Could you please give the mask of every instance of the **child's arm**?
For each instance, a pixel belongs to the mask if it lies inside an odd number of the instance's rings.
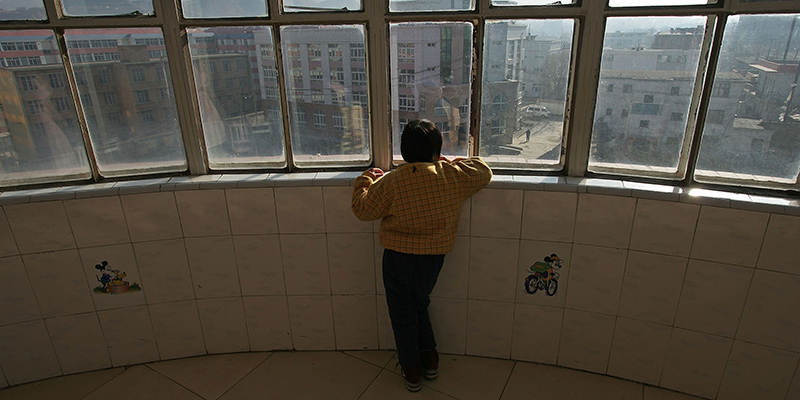
[[[357,218],[364,221],[369,221],[382,218],[388,214],[389,206],[390,203],[387,194],[386,186],[381,178],[384,171],[374,168],[363,172],[355,181],[351,205],[352,211]]]
[[[458,167],[462,173],[462,177],[465,190],[465,197],[471,196],[489,184],[493,175],[489,166],[479,157],[475,156],[467,159],[461,158],[454,159],[451,164]]]

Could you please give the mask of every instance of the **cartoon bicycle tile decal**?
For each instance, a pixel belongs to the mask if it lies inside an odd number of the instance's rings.
[[[96,294],[120,294],[130,292],[142,291],[139,284],[135,282],[132,284],[124,279],[127,275],[125,272],[120,270],[111,268],[108,261],[103,261],[99,264],[96,264],[94,268],[98,270],[98,275],[95,276],[100,285],[94,288],[93,291]]]
[[[541,289],[547,296],[555,296],[558,289],[558,279],[561,275],[556,271],[562,269],[562,259],[555,254],[544,257],[543,261],[536,261],[526,272],[530,274],[525,278],[524,285],[525,292],[529,294],[534,294]]]

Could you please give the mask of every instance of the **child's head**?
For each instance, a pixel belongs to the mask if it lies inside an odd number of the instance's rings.
[[[415,120],[408,123],[403,131],[401,138],[401,153],[403,158],[407,163],[422,162],[430,162],[437,161],[440,156],[443,138],[440,131],[435,124],[428,120],[425,119],[421,120]]]

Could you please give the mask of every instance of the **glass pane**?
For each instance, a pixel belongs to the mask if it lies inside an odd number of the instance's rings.
[[[118,29],[66,30],[65,38],[90,136],[100,172],[105,176],[116,176],[134,172],[168,172],[185,170],[187,164],[179,126],[163,36],[159,28],[126,28]]]
[[[72,16],[94,16],[127,15],[133,16],[142,15],[153,15],[154,11],[152,1],[150,0],[136,0],[132,1],[126,0],[105,0],[101,1],[91,0],[62,0],[63,11],[65,15]]]
[[[609,7],[636,7],[659,6],[672,6],[695,5],[717,4],[717,0],[609,0]]]
[[[492,163],[556,165],[560,164],[567,90],[570,66],[574,20],[569,19],[552,20],[506,20],[487,22],[485,32],[480,143],[480,154]]]
[[[589,169],[604,168],[636,169],[647,175],[646,171],[662,174],[676,173],[684,140],[706,21],[706,17],[621,17],[608,19],[604,43],[589,162]]]
[[[390,12],[419,12],[442,11],[457,11],[474,10],[475,7],[474,0],[427,0],[423,1],[415,0],[390,0],[389,5]]]
[[[54,33],[48,30],[0,31],[0,48],[4,57],[0,61],[0,160],[0,185],[53,181],[71,178],[87,178],[91,176],[84,144],[78,121],[76,110],[67,80],[65,68],[62,63]]]
[[[43,1],[17,0],[0,0],[0,20],[43,20],[47,19],[46,13],[44,7]]]
[[[187,30],[198,98],[209,161],[212,168],[219,168],[233,164],[237,167],[250,166],[284,166],[285,162],[281,106],[278,85],[275,54],[271,29],[267,27],[228,27],[224,28],[196,28]]]
[[[315,165],[326,163],[341,165],[366,165],[370,162],[368,80],[366,61],[365,30],[362,25],[339,25],[335,26],[289,26],[280,28],[288,97],[292,148],[295,165]]]
[[[456,23],[396,23],[390,25],[391,61],[391,79],[393,152],[395,161],[402,161],[400,149],[400,134],[410,120],[427,119],[435,123],[443,134],[442,154],[447,157],[467,156],[471,89],[473,24],[460,22]]]
[[[562,0],[558,1],[552,0],[492,0],[491,4],[494,6],[533,6],[556,5],[558,6],[563,5],[569,5],[577,3],[575,0]]]
[[[268,16],[266,0],[231,0],[227,1],[211,0],[182,0],[183,15],[187,18],[212,18],[245,17],[264,17]]]
[[[800,23],[797,23],[798,14],[786,15],[745,15],[729,17],[723,39],[722,47],[703,132],[695,176],[697,180],[742,179],[791,183],[796,182],[800,164],[800,91],[791,89],[798,83],[798,62],[800,58]]]
[[[344,11],[357,11],[362,10],[362,4],[361,0],[283,0],[283,6],[284,12],[321,12]]]

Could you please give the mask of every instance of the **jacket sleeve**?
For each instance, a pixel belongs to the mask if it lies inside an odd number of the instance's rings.
[[[374,179],[366,172],[355,180],[351,204],[351,208],[354,214],[359,220],[368,221],[380,219],[388,215],[391,202],[386,189],[387,184],[384,177]]]
[[[492,171],[488,165],[479,157],[475,156],[467,159],[456,159],[451,163],[456,166],[461,170],[465,193],[464,195],[466,199],[471,196],[489,184],[493,175]]]

